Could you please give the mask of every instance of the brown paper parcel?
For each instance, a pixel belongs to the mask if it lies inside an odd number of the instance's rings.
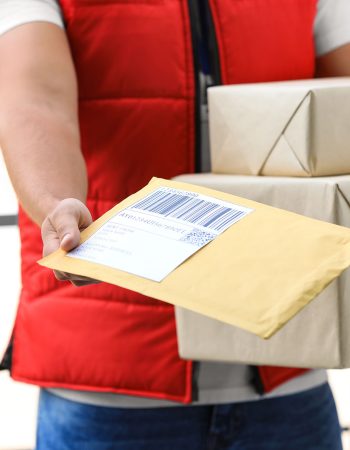
[[[239,85],[214,87],[209,89],[209,117],[212,169],[214,173],[279,176],[322,176],[350,173],[350,78],[325,79]]]
[[[203,316],[181,308],[176,309],[177,328],[180,354],[183,358],[237,362],[252,364],[267,364],[284,366],[337,368],[350,367],[350,273],[348,269],[341,277],[334,281],[312,302],[275,335],[265,341],[246,331]],[[180,180],[232,193],[322,220],[350,227],[350,176],[304,179],[290,178],[229,176],[227,175],[191,175],[180,177]]]
[[[197,186],[159,179],[152,179],[148,185],[113,208],[81,233],[83,242],[117,212],[134,203],[159,187],[169,187],[197,192],[254,209],[248,216],[236,223],[184,262],[159,283],[103,265],[66,256],[65,251],[59,250],[40,261],[42,265],[55,269],[85,276],[117,285],[191,310],[250,331],[264,338],[270,337],[307,304],[350,264],[350,229],[308,218],[228,194]],[[153,257],[150,253],[149,258],[150,264]]]

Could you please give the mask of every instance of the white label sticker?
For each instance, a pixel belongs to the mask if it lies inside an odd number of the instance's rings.
[[[254,210],[193,192],[171,188],[161,187],[134,204],[116,214],[80,246],[68,253],[68,256],[89,261],[118,269],[159,282],[163,279],[185,260],[215,238],[233,224],[242,219]]]

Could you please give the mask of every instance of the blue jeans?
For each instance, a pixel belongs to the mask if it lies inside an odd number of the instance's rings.
[[[70,401],[43,390],[40,398],[37,437],[37,450],[222,450],[342,450],[340,428],[332,393],[327,383],[318,387],[296,394],[257,401],[211,406],[194,406],[155,408],[149,409],[114,408],[88,405]]]

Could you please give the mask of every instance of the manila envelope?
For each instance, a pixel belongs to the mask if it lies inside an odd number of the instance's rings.
[[[210,137],[212,173],[277,176],[296,176],[307,177],[345,174],[350,172],[350,78],[321,79],[211,87],[208,91]]]
[[[40,264],[50,268],[81,275],[117,285],[172,304],[245,329],[264,338],[270,337],[304,307],[350,264],[350,229],[312,219],[225,193],[180,182],[157,179],[152,179],[148,185],[113,208],[81,233],[83,242],[117,212],[134,203],[159,187],[175,188],[201,193],[255,210],[233,225],[211,242],[190,257],[160,282],[157,282],[94,262],[68,257],[64,251],[59,250],[41,260]],[[152,254],[148,254],[149,262],[152,265]]]
[[[342,276],[334,281],[304,309],[290,321],[276,334],[268,340],[264,340],[246,331],[203,316],[182,308],[176,308],[177,329],[180,355],[186,359],[191,359],[275,365],[281,366],[339,368],[350,367],[350,272],[348,269]],[[180,180],[228,192],[279,207],[317,219],[350,227],[350,176],[343,176],[305,179],[298,178],[255,177],[220,175],[190,175],[178,177]]]

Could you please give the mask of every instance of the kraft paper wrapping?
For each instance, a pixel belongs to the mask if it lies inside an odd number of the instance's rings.
[[[212,166],[212,173],[277,176],[296,176],[307,177],[345,174],[350,172],[350,77],[324,79],[222,86],[210,88],[208,92],[210,138]]]
[[[180,355],[184,358],[205,360],[302,367],[312,367],[337,368],[350,367],[350,304],[349,300],[350,286],[350,273],[348,269],[342,276],[333,282],[313,301],[276,334],[267,341],[243,330],[203,316],[181,308],[176,308],[177,329]],[[312,217],[317,219],[350,227],[350,176],[327,177],[310,179],[216,175],[183,175],[179,180],[197,184],[232,193]]]
[[[99,264],[67,257],[64,251],[59,250],[38,262],[46,267],[89,277],[124,287],[242,328],[265,338],[269,338],[305,306],[350,264],[350,229],[315,220],[228,194],[197,186],[154,178],[147,186],[112,209],[82,232],[82,242],[92,235],[100,226],[117,212],[137,201],[160,186],[170,187],[197,192],[254,209],[249,215],[229,228],[222,234],[188,259],[159,283]]]

